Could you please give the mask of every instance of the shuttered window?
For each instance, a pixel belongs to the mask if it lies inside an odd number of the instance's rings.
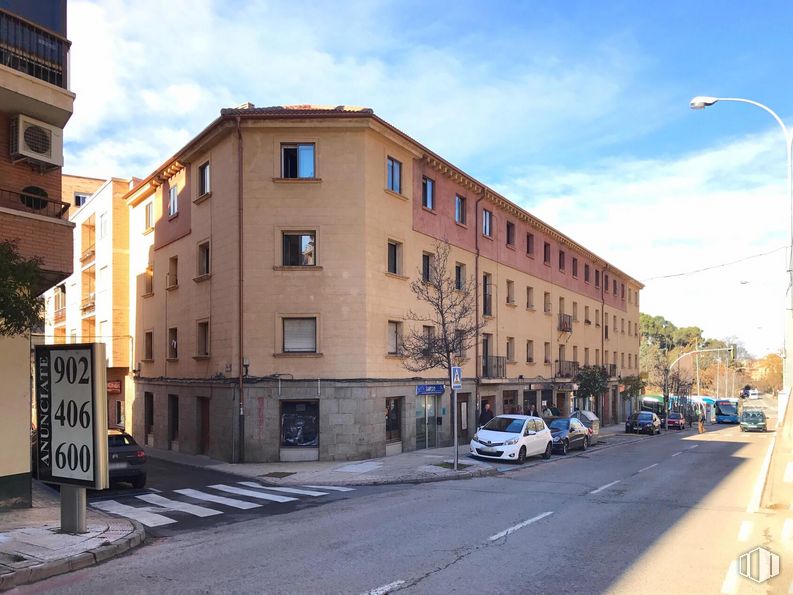
[[[283,318],[283,352],[316,352],[316,318]]]

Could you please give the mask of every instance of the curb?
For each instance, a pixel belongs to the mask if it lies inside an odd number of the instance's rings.
[[[0,574],[0,592],[22,585],[33,583],[100,563],[119,555],[144,543],[146,537],[144,528],[139,522],[129,519],[133,527],[133,531],[126,536],[111,543],[65,558],[50,561],[16,570],[9,573]]]

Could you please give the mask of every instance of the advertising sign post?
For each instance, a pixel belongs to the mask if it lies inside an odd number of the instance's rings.
[[[36,399],[37,421],[37,450],[36,463],[38,480],[61,484],[61,528],[63,532],[76,533],[85,532],[86,506],[86,488],[102,490],[108,487],[106,367],[105,345],[101,343],[92,344],[40,345],[35,348]]]

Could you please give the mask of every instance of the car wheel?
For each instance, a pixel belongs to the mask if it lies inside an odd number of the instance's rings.
[[[589,437],[585,437],[582,444],[582,450],[585,451],[588,449],[589,445]]]
[[[136,489],[141,489],[145,487],[147,476],[146,478],[146,474],[136,478],[131,481],[132,487]]]
[[[545,450],[543,454],[543,459],[550,459],[552,452],[552,444],[550,441],[547,445]]]
[[[564,440],[562,444],[562,455],[567,455],[569,450],[569,444],[568,440]]]
[[[526,451],[525,447],[521,447],[518,456],[517,463],[520,465],[524,464],[526,460]]]

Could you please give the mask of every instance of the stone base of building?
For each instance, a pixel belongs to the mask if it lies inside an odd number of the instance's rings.
[[[28,508],[32,505],[31,482],[31,473],[21,473],[12,475],[0,476],[0,511],[19,508]]]

